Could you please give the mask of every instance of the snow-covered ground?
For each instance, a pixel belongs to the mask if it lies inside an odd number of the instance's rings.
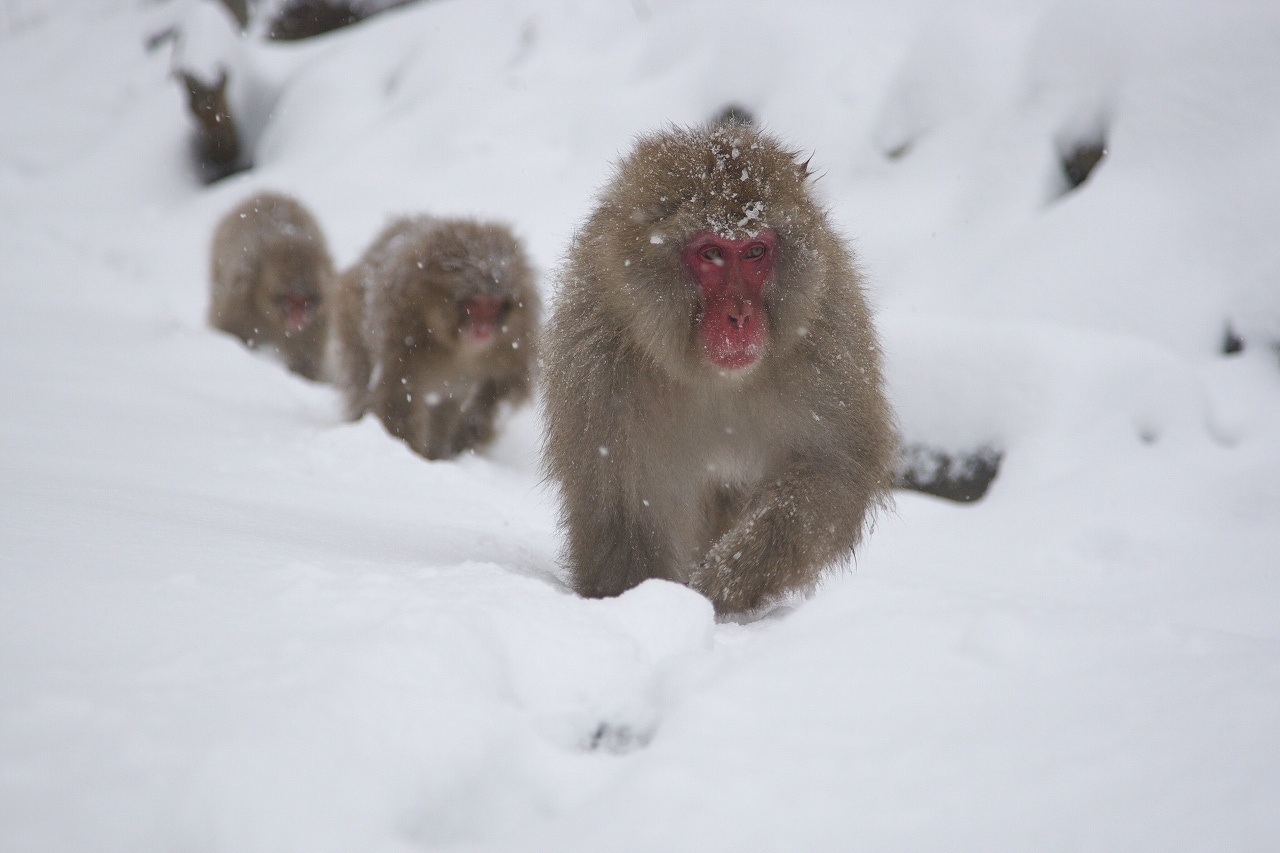
[[[1274,3],[753,2],[436,0],[307,42],[271,46],[220,41],[205,0],[9,0],[0,10],[0,843],[3,851],[814,850],[1263,850],[1280,848],[1280,261],[1280,11]],[[821,190],[858,251],[880,311],[894,399],[906,437],[944,449],[1003,448],[1004,464],[986,499],[966,506],[901,492],[856,559],[809,599],[752,624],[716,624],[709,603],[682,587],[652,581],[615,600],[582,601],[564,587],[553,493],[539,482],[537,414],[520,412],[490,455],[427,464],[370,421],[342,423],[335,391],[297,378],[205,326],[207,245],[216,218],[258,187],[292,191],[315,211],[345,265],[393,213],[424,211],[505,219],[526,239],[553,297],[551,272],[613,162],[643,130],[700,120],[740,102],[822,168]],[[273,108],[256,144],[257,168],[205,189],[186,163],[187,121],[170,63],[204,61],[228,51]],[[1058,152],[1105,136],[1109,153],[1083,187],[1063,196]],[[177,21],[187,40],[146,52],[145,40]],[[1243,353],[1221,354],[1227,324],[1245,340]]]

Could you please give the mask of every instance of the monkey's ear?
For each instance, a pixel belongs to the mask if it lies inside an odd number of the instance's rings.
[[[634,206],[630,215],[631,221],[642,226],[651,227],[660,224],[676,213],[679,205],[673,200],[662,200]]]

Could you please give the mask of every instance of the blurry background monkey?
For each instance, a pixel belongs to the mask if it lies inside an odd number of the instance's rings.
[[[324,378],[322,374],[328,329],[327,302],[334,280],[333,266],[319,224],[299,202],[282,194],[262,193],[249,198],[224,216],[217,226],[212,243],[210,325],[237,336],[252,348],[269,347],[278,351],[289,369],[311,380]]]
[[[530,397],[540,305],[531,268],[521,244],[507,226],[464,219],[443,219],[423,216],[397,219],[382,232],[358,262],[340,278],[331,355],[332,372],[345,397],[349,417],[357,418],[367,411],[375,412],[389,431],[428,459],[450,458],[466,450],[483,448],[494,438],[499,403],[519,404]]]
[[[879,348],[850,250],[810,194],[810,174],[794,153],[743,121],[721,121],[700,129],[674,130],[644,138],[623,162],[570,249],[545,339],[546,470],[561,486],[571,580],[583,596],[614,596],[650,577],[684,582],[708,596],[720,614],[757,610],[787,592],[812,587],[824,567],[851,554],[871,513],[888,498],[897,441],[882,386]]]

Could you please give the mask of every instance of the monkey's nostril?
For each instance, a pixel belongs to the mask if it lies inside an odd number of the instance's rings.
[[[731,326],[735,328],[743,328],[748,322],[753,313],[752,307],[750,303],[744,302],[728,308],[726,312],[726,318]]]

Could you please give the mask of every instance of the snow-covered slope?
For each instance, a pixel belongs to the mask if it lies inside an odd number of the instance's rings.
[[[0,849],[114,851],[1055,849],[1269,849],[1280,844],[1280,171],[1280,13],[1273,4],[758,2],[433,0],[304,43],[221,47],[206,0],[23,0],[0,11],[0,762]],[[715,624],[709,603],[684,588],[652,581],[615,600],[583,601],[565,589],[556,562],[555,494],[538,482],[536,413],[518,413],[491,455],[426,464],[372,422],[342,423],[335,391],[298,379],[204,326],[207,250],[214,221],[259,187],[293,192],[315,211],[345,265],[393,213],[475,214],[509,221],[528,242],[552,298],[552,269],[614,160],[644,130],[705,119],[731,101],[744,105],[822,167],[821,189],[858,250],[880,312],[894,400],[907,438],[954,451],[989,445],[1005,451],[1000,474],[984,501],[964,506],[903,492],[848,570],[807,599],[753,624]],[[258,168],[204,189],[192,177],[174,57],[207,62],[228,49],[274,109],[254,145]],[[1108,153],[1083,187],[1064,195],[1059,153],[1105,137]],[[175,22],[187,39],[146,52],[144,41]],[[1243,353],[1221,354],[1227,326],[1244,340]]]

